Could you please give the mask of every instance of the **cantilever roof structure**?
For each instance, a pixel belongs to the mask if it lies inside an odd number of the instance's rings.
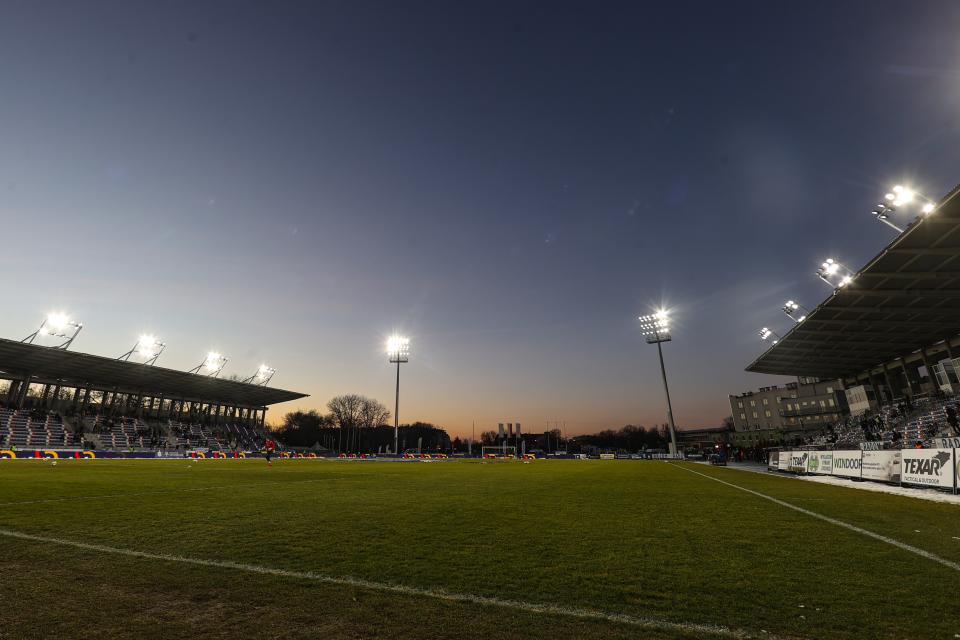
[[[57,382],[68,387],[78,386],[132,393],[162,394],[168,398],[254,407],[260,407],[305,397],[306,394],[235,381],[209,377],[202,375],[99,356],[8,340],[0,338],[0,377],[22,379],[29,374],[34,382]]]
[[[757,359],[746,368],[748,372],[826,378],[838,378],[856,374],[960,334],[960,187],[957,187],[940,202],[935,212],[917,220],[858,272],[850,284],[838,289]]]

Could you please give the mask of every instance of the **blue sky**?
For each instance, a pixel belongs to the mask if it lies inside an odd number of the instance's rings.
[[[729,412],[726,395],[778,381],[742,371],[762,349],[755,332],[763,325],[786,330],[789,320],[778,310],[788,297],[812,307],[829,292],[812,274],[827,255],[858,268],[892,238],[868,211],[892,183],[903,182],[938,197],[956,185],[960,163],[960,5],[954,2],[864,2],[481,3],[359,2],[7,3],[0,12],[0,211],[4,281],[0,336],[23,338],[48,310],[65,309],[87,324],[74,348],[103,355],[123,354],[143,330],[155,332],[170,344],[159,364],[186,369],[214,347],[232,358],[224,372],[250,375],[263,360],[279,369],[273,384],[310,393],[311,399],[272,411],[321,406],[334,394],[357,391],[392,405],[393,373],[383,353],[383,340],[395,329],[412,337],[412,359],[403,369],[401,420],[427,420],[459,433],[517,420],[528,429],[563,419],[571,432],[666,420],[655,350],[642,343],[635,317],[662,303],[673,309],[675,341],[665,347],[677,422],[688,427],[718,424]]]

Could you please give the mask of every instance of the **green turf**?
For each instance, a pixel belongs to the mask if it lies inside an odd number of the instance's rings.
[[[536,603],[582,608],[674,622],[722,625],[756,634],[811,638],[952,638],[960,632],[959,571],[685,471],[684,466],[902,541],[959,563],[960,507],[725,469],[650,461],[580,461],[480,464],[471,462],[369,463],[306,460],[277,462],[269,469],[262,460],[154,461],[63,460],[56,467],[41,461],[0,461],[0,529],[149,552],[237,562]],[[0,581],[0,637],[280,637],[673,638],[698,636],[506,609],[156,560],[132,558],[0,536],[3,571]]]

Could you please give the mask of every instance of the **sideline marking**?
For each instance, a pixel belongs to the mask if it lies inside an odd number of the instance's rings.
[[[866,536],[920,556],[938,563],[953,570],[960,572],[960,563],[955,562],[941,557],[925,550],[886,536],[876,533],[848,523],[795,505],[751,489],[746,488],[694,470],[680,465],[672,465],[678,468],[728,486],[751,494],[804,514]]]
[[[426,597],[444,601],[507,608],[532,613],[623,624],[641,628],[703,634],[747,640],[757,638],[768,640],[779,640],[778,636],[765,632],[755,632],[709,624],[674,622],[569,606],[536,603],[434,589],[421,588],[392,583],[378,582],[347,576],[335,577],[313,572],[288,570],[249,564],[147,552],[36,535],[0,528],[0,536],[34,542],[45,543],[122,556],[249,572],[258,574],[306,580],[341,586],[347,586],[411,596]]]

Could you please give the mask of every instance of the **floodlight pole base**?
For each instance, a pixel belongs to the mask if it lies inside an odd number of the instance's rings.
[[[661,372],[664,385],[668,408],[668,413],[670,433],[671,442],[670,443],[670,455],[677,455],[677,449],[676,432],[672,407],[671,398],[670,397],[661,345],[663,341],[657,340],[657,345]]]

